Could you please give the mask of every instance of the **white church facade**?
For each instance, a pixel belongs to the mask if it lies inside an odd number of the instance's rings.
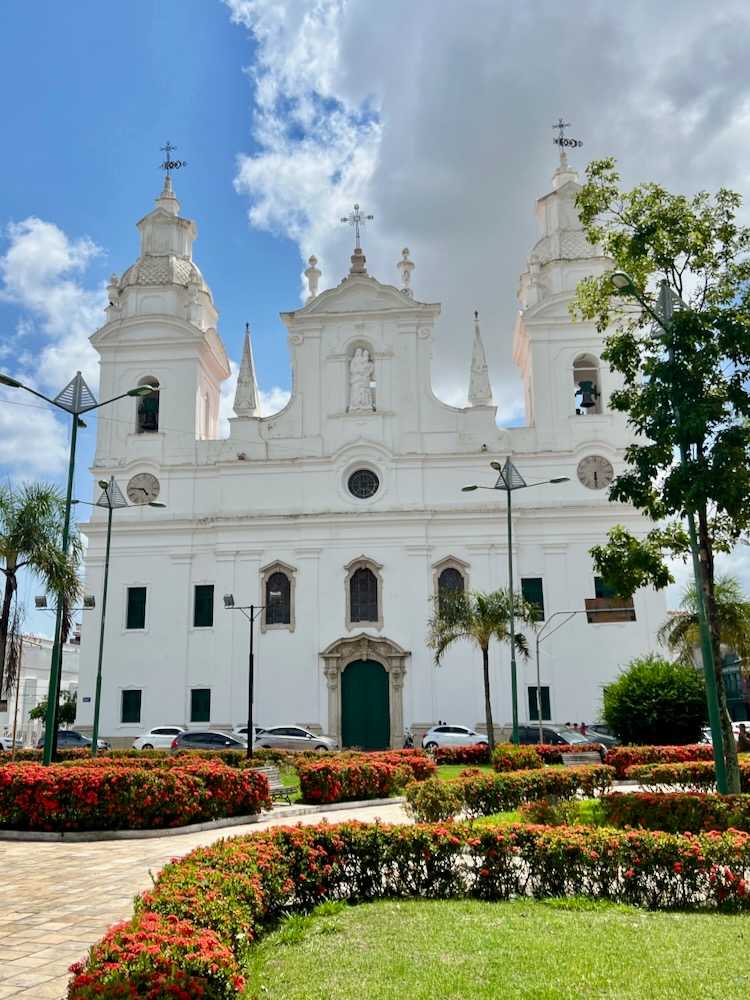
[[[481,657],[469,643],[456,645],[437,668],[426,642],[427,624],[439,587],[487,591],[508,585],[504,493],[461,491],[464,484],[495,482],[489,463],[510,456],[529,484],[567,476],[570,481],[521,489],[513,495],[514,582],[548,616],[605,596],[588,552],[616,522],[643,531],[638,513],[608,500],[606,486],[622,464],[628,434],[623,418],[607,409],[614,379],[601,358],[602,338],[591,323],[573,323],[567,309],[579,279],[611,266],[586,241],[574,211],[576,176],[563,160],[553,179],[553,190],[536,204],[539,238],[521,280],[514,352],[525,392],[526,426],[498,428],[479,325],[475,326],[468,406],[451,407],[433,395],[430,372],[433,331],[441,306],[414,298],[408,250],[401,255],[398,286],[371,277],[358,239],[349,271],[337,286],[319,292],[315,258],[306,271],[310,292],[304,307],[283,314],[293,370],[291,399],[281,412],[261,418],[250,336],[246,336],[229,438],[219,438],[219,391],[230,373],[210,290],[191,257],[196,224],[181,216],[169,177],[153,211],[140,221],[141,255],[121,277],[111,277],[106,322],[91,338],[101,360],[101,398],[110,398],[144,382],[160,386],[150,398],[119,400],[98,421],[93,483],[113,476],[136,508],[114,512],[99,735],[122,741],[158,723],[227,729],[247,719],[248,621],[224,608],[223,595],[233,594],[235,604],[261,606],[255,633],[255,719],[261,724],[297,723],[350,744],[401,746],[405,727],[421,730],[440,720],[479,726],[484,718]],[[633,620],[615,622],[578,615],[541,647],[542,711],[552,721],[591,721],[599,717],[602,688],[632,656],[651,650],[666,611],[662,595],[644,590],[635,595]],[[82,641],[78,727],[92,725],[99,628],[98,613],[86,619]],[[511,721],[509,649],[495,642],[491,650],[492,714],[499,725]],[[102,593],[106,515],[98,509],[87,526],[86,590]],[[537,717],[536,668],[533,656],[518,661],[520,722]],[[146,506],[158,498],[165,510]]]

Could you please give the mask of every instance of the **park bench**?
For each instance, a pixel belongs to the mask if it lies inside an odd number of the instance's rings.
[[[279,767],[270,765],[252,768],[255,771],[264,775],[268,779],[270,793],[272,798],[285,798],[288,804],[291,804],[291,790],[289,786],[284,785],[281,779]]]
[[[597,751],[582,751],[580,752],[563,752],[561,755],[564,766],[575,766],[597,764],[602,764],[601,754]]]

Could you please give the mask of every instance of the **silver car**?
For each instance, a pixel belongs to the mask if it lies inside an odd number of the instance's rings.
[[[421,743],[424,749],[433,750],[439,747],[476,745],[488,745],[487,737],[466,726],[441,724],[428,730]]]
[[[331,737],[316,735],[298,726],[292,725],[271,726],[256,735],[255,746],[259,748],[269,748],[296,751],[306,751],[313,750],[320,751],[335,750],[339,748],[337,742]]]

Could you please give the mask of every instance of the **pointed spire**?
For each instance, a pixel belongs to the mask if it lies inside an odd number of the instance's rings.
[[[160,195],[156,200],[157,207],[162,209],[172,215],[176,216],[179,214],[180,206],[173,189],[171,176],[166,173],[163,188]]]
[[[487,362],[480,331],[478,311],[474,311],[474,337],[471,366],[470,382],[468,400],[470,406],[485,406],[492,405],[492,392],[489,379]]]
[[[259,395],[256,381],[249,322],[246,325],[242,359],[238,377],[234,403],[234,411],[237,417],[248,418],[260,416],[259,403]]]

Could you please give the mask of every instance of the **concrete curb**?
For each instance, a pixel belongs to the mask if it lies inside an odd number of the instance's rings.
[[[43,831],[0,830],[0,841],[22,841],[35,842],[72,843],[123,840],[136,840],[171,837],[244,825],[250,825],[277,819],[294,818],[310,814],[334,812],[343,810],[402,804],[406,799],[402,796],[389,798],[353,801],[319,805],[281,806],[266,814],[254,814],[246,816],[230,817],[173,828],[132,830],[76,831],[65,832]]]

